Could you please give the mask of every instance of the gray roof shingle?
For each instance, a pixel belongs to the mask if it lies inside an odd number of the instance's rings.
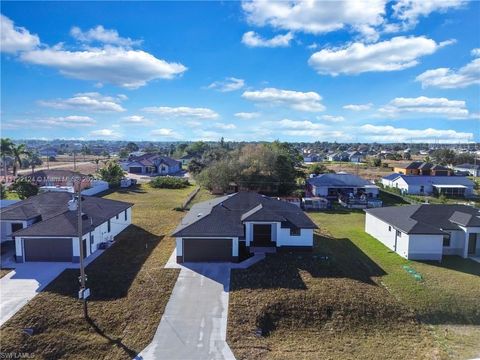
[[[313,229],[317,227],[310,219],[298,206],[279,200],[269,198],[253,192],[240,192],[235,194],[218,198],[205,202],[195,204],[174,231],[172,235],[177,237],[216,236],[245,237],[243,221],[264,221],[288,223],[299,228],[309,228]]]

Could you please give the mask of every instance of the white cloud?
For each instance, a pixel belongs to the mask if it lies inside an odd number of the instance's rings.
[[[417,24],[420,17],[426,17],[433,12],[444,12],[452,8],[460,8],[468,2],[464,0],[399,0],[392,5],[393,17],[402,21],[403,28],[407,29],[412,27]]]
[[[203,119],[216,119],[220,115],[213,110],[208,108],[204,108],[180,107],[169,107],[161,106],[159,107],[147,107],[142,109],[142,111],[158,115],[169,118],[176,117],[194,118]]]
[[[465,132],[458,132],[454,130],[440,130],[431,128],[425,129],[416,129],[396,128],[392,126],[379,126],[368,124],[361,126],[358,130],[358,132],[363,135],[366,141],[381,142],[438,142],[456,142],[473,141],[473,134]]]
[[[233,115],[241,119],[251,119],[259,117],[261,115],[257,112],[238,112]]]
[[[121,135],[120,133],[110,129],[98,129],[100,130],[95,130],[91,132],[90,131],[90,136],[94,138],[98,138],[103,139],[101,138],[110,139],[117,139],[121,137]]]
[[[416,114],[440,116],[450,118],[462,118],[470,116],[464,100],[450,100],[446,98],[431,98],[423,96],[415,98],[396,98],[391,101],[385,106],[379,109],[381,114],[389,116],[397,116],[400,114]]]
[[[33,50],[23,53],[19,56],[24,62],[56,68],[63,75],[82,80],[88,80],[111,84],[131,89],[135,89],[145,85],[150,81],[157,79],[170,79],[188,70],[184,65],[159,59],[152,55],[141,50],[134,50],[117,47],[91,48],[81,51],[69,51],[58,46],[51,48]]]
[[[274,28],[292,31],[298,31],[315,34],[326,33],[343,29],[352,30],[371,40],[375,40],[377,36],[374,28],[382,24],[384,19],[386,0],[375,0],[363,1],[355,0],[333,1],[273,1],[255,0],[241,3],[248,22],[254,25],[261,26],[269,25]]]
[[[365,111],[370,109],[373,105],[372,103],[368,103],[366,104],[350,104],[343,106],[343,109],[354,111]]]
[[[142,40],[133,40],[129,38],[124,38],[120,36],[117,30],[111,29],[106,29],[101,25],[99,25],[94,28],[92,28],[86,31],[82,31],[79,27],[71,27],[70,34],[77,40],[86,43],[97,42],[101,43],[128,47],[141,44]]]
[[[480,48],[476,48],[471,50],[471,55],[475,57],[480,57]]]
[[[269,122],[263,123],[263,131],[268,130],[271,132],[279,131],[281,135],[296,137],[311,138],[317,139],[332,140],[332,139],[339,140],[341,139],[345,141],[350,140],[349,135],[344,132],[343,131],[325,124],[317,123],[307,120],[296,120],[285,119],[275,122]]]
[[[119,95],[115,97],[102,95],[96,92],[90,92],[86,93],[80,93],[76,94],[71,98],[64,99],[44,100],[38,101],[38,104],[42,106],[58,109],[74,109],[89,112],[120,112],[127,111],[121,106],[120,102],[126,99],[125,95]]]
[[[253,31],[248,31],[243,35],[242,39],[242,43],[250,47],[271,47],[269,48],[278,47],[286,47],[290,46],[290,42],[293,38],[293,33],[289,32],[283,35],[277,35],[272,38],[268,39],[262,38],[260,35]]]
[[[31,34],[28,30],[23,27],[15,26],[12,20],[11,20],[2,14],[0,14],[0,46],[1,52],[11,53],[14,54],[20,51],[24,51],[33,49],[40,45],[40,40],[38,36],[34,34]]]
[[[259,103],[264,103],[272,105],[283,105],[299,111],[316,112],[325,111],[325,106],[321,102],[322,98],[317,92],[303,92],[273,88],[264,88],[263,90],[253,91],[245,91],[242,95],[242,97],[248,100]]]
[[[480,84],[480,58],[477,58],[466,65],[457,70],[446,68],[440,68],[428,70],[417,76],[416,81],[422,83],[422,87],[435,87],[447,89],[468,87],[468,86]],[[476,54],[473,50],[471,54]]]
[[[44,118],[24,120],[17,120],[7,121],[1,124],[3,129],[14,129],[37,128],[48,128],[55,129],[59,127],[73,128],[84,127],[92,126],[96,124],[96,121],[90,117],[86,116],[72,115],[68,116],[50,117]]]
[[[176,132],[172,129],[166,128],[161,128],[159,129],[158,129],[151,131],[150,135],[154,137],[166,138],[175,139],[181,139],[182,137],[182,135]]]
[[[127,116],[122,118],[122,123],[123,123],[131,125],[148,125],[152,124],[152,120],[148,119],[141,115],[130,115],[132,116]]]
[[[318,120],[322,120],[334,123],[342,122],[346,120],[345,119],[343,116],[323,115],[317,117]]]
[[[453,43],[453,40],[437,43],[433,40],[422,36],[418,37],[409,37],[399,36],[388,40],[368,45],[358,42],[350,44],[343,48],[337,48],[323,49],[313,54],[310,58],[308,62],[319,74],[327,74],[335,76],[341,74],[357,74],[367,72],[374,72],[397,71],[412,67],[419,63],[419,58],[423,56],[432,54],[442,47]]]
[[[234,124],[228,123],[230,124],[220,123],[216,123],[211,126],[214,128],[215,128],[223,130],[229,130],[236,129],[236,126]]]
[[[216,81],[210,84],[207,88],[209,89],[213,89],[217,90],[221,92],[229,92],[241,89],[245,86],[245,81],[242,79],[237,78],[233,77],[227,77],[225,80],[221,81]]]

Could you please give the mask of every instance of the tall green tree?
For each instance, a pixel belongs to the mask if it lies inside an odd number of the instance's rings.
[[[36,152],[31,151],[27,151],[25,154],[25,159],[24,159],[29,167],[31,168],[33,174],[36,166],[42,165],[42,161]]]
[[[21,144],[17,145],[13,145],[11,149],[11,154],[13,158],[13,175],[15,176],[17,173],[17,164],[19,168],[20,167],[22,162],[22,157],[28,153],[28,152],[24,144]]]
[[[14,146],[14,144],[11,139],[7,138],[1,138],[0,151],[0,155],[1,155],[4,168],[4,173],[5,177],[7,174],[7,170],[6,157],[12,155],[12,149]]]
[[[98,172],[101,179],[109,183],[110,187],[116,187],[120,186],[121,179],[124,177],[125,173],[119,164],[115,161],[108,161]]]

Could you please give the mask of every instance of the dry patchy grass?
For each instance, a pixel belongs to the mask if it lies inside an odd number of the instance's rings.
[[[192,191],[193,187],[180,190],[152,189],[146,185],[107,194],[108,198],[135,203],[133,211],[133,225],[117,236],[117,242],[100,257],[87,267],[88,285],[92,291],[89,307],[91,322],[84,321],[81,304],[76,298],[78,289],[78,270],[68,270],[64,272],[6,323],[1,329],[1,352],[27,352],[38,358],[56,359],[60,358],[75,359],[130,359],[149,344],[155,332],[178,275],[178,270],[162,268],[174,248],[174,240],[168,237],[184,213],[172,210]],[[33,327],[36,334],[30,337],[22,332],[22,328]]]

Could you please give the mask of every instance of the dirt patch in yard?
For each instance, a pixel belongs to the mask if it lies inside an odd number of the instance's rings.
[[[385,273],[361,251],[347,239],[338,239],[316,236],[316,246],[314,252],[309,254],[278,254],[269,256],[263,261],[245,270],[233,270],[231,277],[231,291],[229,307],[228,342],[238,359],[410,359],[423,359],[436,358],[440,352],[435,346],[429,330],[418,322],[414,314],[399,302],[383,287],[373,280]]]
[[[0,278],[2,278],[13,270],[14,269],[8,268],[1,268],[0,271]]]

